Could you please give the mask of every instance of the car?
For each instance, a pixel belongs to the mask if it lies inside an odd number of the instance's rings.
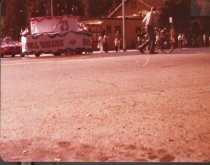
[[[2,41],[1,39],[0,48],[0,53],[2,58],[6,55],[12,55],[10,56],[15,57],[15,55],[20,54],[21,54],[22,49],[21,42],[17,41],[13,41],[10,37],[5,37]]]

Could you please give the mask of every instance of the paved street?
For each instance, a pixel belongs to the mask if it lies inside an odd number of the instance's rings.
[[[91,55],[63,56],[58,57],[50,56],[43,56],[39,58],[32,56],[22,58],[18,56],[14,58],[7,57],[1,59],[1,129],[0,156],[7,161],[106,161],[181,162],[210,161],[210,126],[209,122],[210,116],[210,48],[197,48],[177,50],[172,54],[143,55],[136,51],[103,54],[95,53]]]

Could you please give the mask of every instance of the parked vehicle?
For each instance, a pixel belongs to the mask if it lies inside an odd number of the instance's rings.
[[[12,37],[5,37],[5,38],[1,40],[0,47],[0,53],[2,58],[6,55],[12,55],[10,56],[15,57],[15,55],[20,54],[21,54],[21,48],[22,50],[21,43],[17,41],[14,41],[10,38]]]

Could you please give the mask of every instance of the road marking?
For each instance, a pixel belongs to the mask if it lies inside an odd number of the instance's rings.
[[[22,58],[22,61],[10,61],[8,62],[7,60],[7,63],[2,63],[1,61],[1,66],[8,66],[23,65],[40,64],[46,64],[58,62],[74,62],[89,61],[106,60],[112,60],[119,57],[120,56],[116,56],[112,57],[106,57],[90,58],[74,59],[52,59],[48,60],[42,59],[45,61],[40,61],[40,59],[33,59],[31,62],[31,60],[26,58]],[[143,67],[145,67],[149,62],[150,61],[148,57],[146,57],[146,60],[142,66]]]
[[[141,66],[145,67],[149,62],[149,58],[147,57],[146,56],[146,60],[145,63]]]
[[[73,62],[88,61],[94,61],[102,59],[104,60],[104,59],[108,60],[112,59],[117,58],[117,56],[115,57],[108,57],[102,58],[104,57],[100,58],[101,57],[97,58],[93,58],[87,59],[88,58],[82,59],[61,59],[44,61],[40,61],[39,59],[31,61],[25,61],[27,59],[21,59],[24,60],[24,62],[22,61],[18,62],[16,61],[11,61],[8,63],[2,63],[1,61],[1,66],[8,66],[21,65],[36,64],[46,64],[56,62]]]

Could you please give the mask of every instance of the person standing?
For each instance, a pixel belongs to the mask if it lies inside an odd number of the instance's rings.
[[[65,3],[63,11],[64,11],[64,14],[69,14],[70,13],[69,8],[67,3]]]
[[[107,53],[108,53],[108,35],[104,33],[103,38],[103,44],[104,52]]]
[[[207,41],[208,39],[206,34],[203,34],[203,46],[206,47],[207,43]]]
[[[61,7],[59,3],[57,3],[56,6],[56,10],[55,15],[57,16],[61,16],[62,12]]]
[[[114,43],[115,47],[115,51],[117,52],[120,51],[120,34],[118,30],[115,35]]]
[[[179,33],[178,38],[178,48],[181,49],[182,49],[183,45],[183,42],[182,33]]]
[[[97,46],[99,50],[99,51],[101,54],[104,50],[103,46],[104,44],[103,35],[101,33],[98,39],[98,46]]]
[[[150,11],[150,12],[147,13],[142,22],[144,25],[145,23],[145,27],[148,38],[146,41],[137,48],[141,53],[144,53],[144,51],[143,51],[145,47],[149,45],[149,53],[152,54],[158,54],[154,51],[155,49],[155,44],[156,38],[155,31],[155,27],[157,27],[158,21],[158,15],[156,9],[157,8],[152,7]]]
[[[74,4],[73,3],[71,10],[71,11],[74,16],[78,16],[78,6]]]

